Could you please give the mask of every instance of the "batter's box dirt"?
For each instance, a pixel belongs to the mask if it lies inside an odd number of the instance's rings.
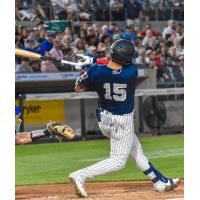
[[[184,183],[182,180],[177,188],[173,191],[162,193],[154,192],[152,184],[150,181],[135,181],[133,182],[123,182],[89,183],[86,184],[86,188],[89,196],[86,200],[168,200],[170,199],[183,200],[184,188]],[[42,185],[20,186],[16,186],[16,200],[72,200],[81,199],[75,196],[73,188],[71,184],[51,184],[49,185]]]

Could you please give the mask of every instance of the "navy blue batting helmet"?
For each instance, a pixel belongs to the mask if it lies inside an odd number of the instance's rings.
[[[121,39],[116,41],[111,45],[110,52],[110,56],[111,60],[120,64],[125,65],[132,63],[132,60],[134,56],[135,50],[135,46],[133,42],[129,40],[123,39]]]

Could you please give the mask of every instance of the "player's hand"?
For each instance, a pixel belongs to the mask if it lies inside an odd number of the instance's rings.
[[[89,65],[94,63],[94,58],[92,57],[80,54],[75,54],[78,56],[82,58],[83,59],[85,60],[83,61],[79,61],[77,67],[76,65],[76,69],[81,70],[83,66]]]

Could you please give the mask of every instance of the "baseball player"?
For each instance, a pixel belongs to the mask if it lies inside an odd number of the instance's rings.
[[[167,178],[156,169],[153,166],[143,152],[142,147],[134,131],[134,124],[133,120],[134,110],[134,97],[137,75],[138,77],[138,71],[136,65],[132,64],[132,59],[135,52],[135,44],[128,40],[120,39],[113,43],[110,50],[110,60],[108,64],[102,65],[95,64],[90,66],[77,80],[75,86],[75,91],[79,93],[89,90],[93,90],[96,91],[99,97],[99,106],[96,112],[98,123],[102,133],[110,139],[111,146],[109,158],[90,166],[74,172],[69,175],[69,179],[73,183],[77,196],[82,197],[86,197],[88,196],[84,187],[85,181],[93,177],[110,173],[122,169],[125,165],[129,157],[134,161],[137,166],[153,183],[155,190],[160,192],[172,190],[177,186],[179,179],[177,178],[173,179]]]

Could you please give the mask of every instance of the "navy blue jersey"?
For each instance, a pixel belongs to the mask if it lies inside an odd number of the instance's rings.
[[[80,87],[85,87],[89,90],[93,90],[97,92],[99,97],[99,104],[101,109],[106,110],[116,115],[128,114],[133,111],[134,107],[134,99],[136,80],[138,73],[137,67],[133,63],[123,67],[117,71],[111,69],[106,65],[93,65],[79,78],[78,83]]]

